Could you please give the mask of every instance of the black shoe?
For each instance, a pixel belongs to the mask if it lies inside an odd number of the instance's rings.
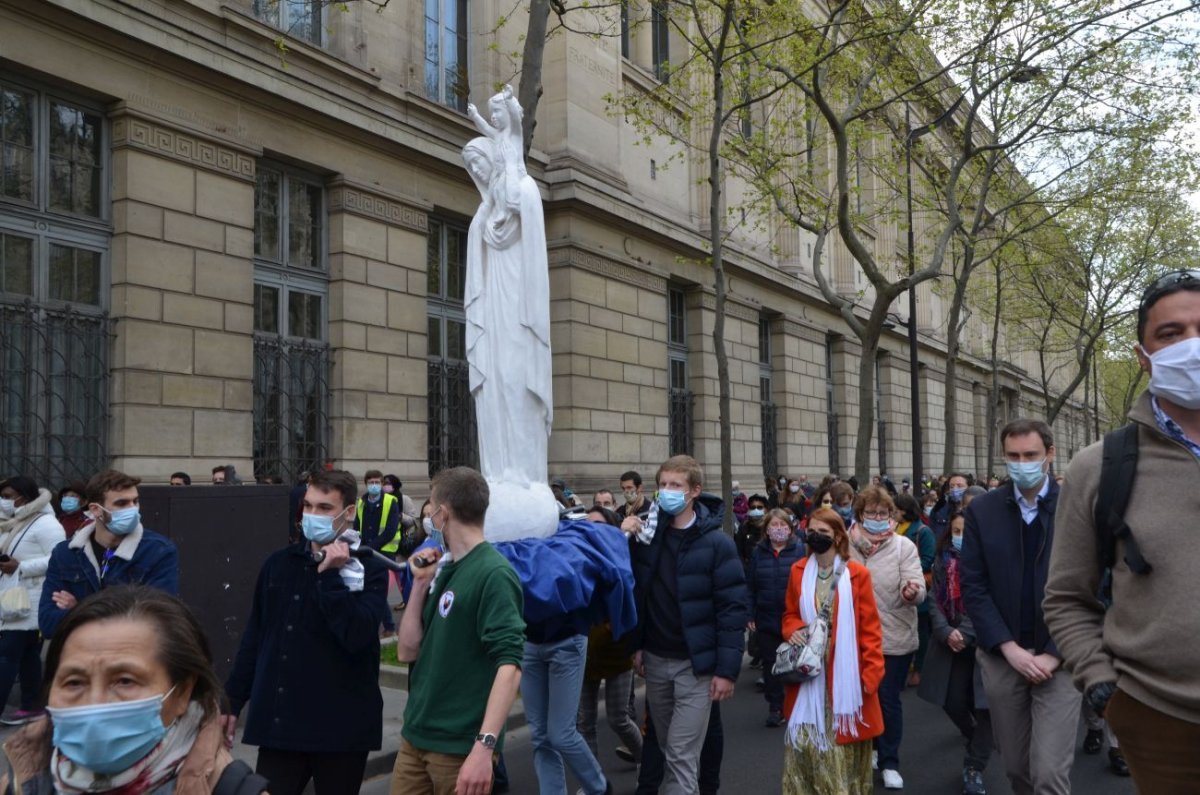
[[[981,771],[975,769],[967,766],[963,771],[963,787],[962,791],[963,795],[986,795],[986,792]]]
[[[1127,777],[1131,776],[1129,767],[1120,750],[1115,748],[1109,750],[1109,768],[1112,773],[1118,776]]]
[[[1103,745],[1103,731],[1098,729],[1089,729],[1086,734],[1083,744],[1083,752],[1090,755],[1098,754],[1101,750]]]
[[[749,667],[752,669],[762,669],[762,663],[760,659],[756,658],[752,658],[749,663]]]
[[[765,680],[760,676],[755,683],[755,687],[756,691],[761,692],[765,691]]]
[[[765,722],[766,727],[773,728],[781,726],[783,722],[781,712],[776,710],[771,710]]]
[[[637,763],[634,755],[630,749],[624,746],[618,746],[613,750],[616,756],[623,761],[630,763]]]

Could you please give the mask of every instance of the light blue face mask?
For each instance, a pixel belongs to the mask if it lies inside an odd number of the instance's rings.
[[[750,509],[746,515],[750,518],[762,518],[765,514],[765,510],[756,508],[757,509]]]
[[[63,708],[47,708],[53,724],[53,744],[58,751],[77,764],[96,773],[110,775],[125,771],[149,754],[165,735],[167,730],[162,721],[161,712],[164,701],[175,688],[171,688],[167,693],[138,700]]]
[[[316,544],[327,544],[333,541],[336,536],[334,528],[333,517],[306,513],[302,517],[302,531],[306,539]]]
[[[64,513],[71,513],[77,511],[80,506],[80,501],[78,497],[70,496],[66,496],[61,499],[61,507]]]
[[[1034,462],[1010,462],[1006,464],[1008,475],[1019,489],[1032,489],[1041,485],[1045,475],[1044,469],[1045,459]]]
[[[963,536],[951,536],[951,543],[956,551],[961,551],[962,547],[963,540]]]
[[[887,532],[891,527],[891,522],[887,519],[864,519],[861,524],[865,530],[869,533],[878,535]]]
[[[948,497],[951,502],[960,502],[965,492],[966,488],[951,488],[948,492]]]
[[[835,509],[848,527],[852,522],[854,517],[853,514],[853,505],[848,506],[840,506]]]
[[[382,492],[382,484],[376,483],[367,484],[367,492],[370,497],[375,498],[379,497]]]
[[[435,527],[430,516],[425,516],[422,521],[423,527],[428,537],[441,548],[445,548],[444,540],[444,536],[443,532]]]
[[[140,523],[140,509],[136,506],[112,511],[104,510],[108,517],[105,525],[109,531],[118,536],[125,536],[132,532]]]
[[[657,496],[657,500],[660,510],[671,515],[676,515],[683,511],[686,505],[686,496],[684,492],[671,490],[660,490]]]

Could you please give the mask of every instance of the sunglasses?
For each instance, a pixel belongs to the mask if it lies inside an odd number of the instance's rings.
[[[1193,289],[1200,289],[1200,270],[1182,270],[1169,273],[1161,277],[1148,286],[1144,292],[1140,304],[1139,308],[1142,312],[1155,302],[1164,294],[1181,285],[1187,285],[1194,283]]]

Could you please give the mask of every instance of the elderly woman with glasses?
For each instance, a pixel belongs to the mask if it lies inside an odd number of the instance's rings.
[[[854,502],[854,523],[851,529],[851,559],[865,565],[869,570],[883,630],[884,678],[878,691],[884,722],[884,732],[875,741],[877,766],[882,772],[885,789],[903,788],[903,779],[899,772],[899,750],[902,736],[903,716],[900,695],[904,688],[913,656],[918,647],[918,619],[916,606],[926,598],[926,584],[917,547],[908,538],[896,534],[898,512],[891,496],[882,486],[871,486],[861,491]]]

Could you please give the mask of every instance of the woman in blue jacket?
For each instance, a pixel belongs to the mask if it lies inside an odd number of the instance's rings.
[[[749,628],[755,632],[758,644],[757,655],[763,664],[764,694],[768,703],[767,727],[777,727],[783,724],[782,711],[784,696],[783,685],[770,672],[777,648],[782,642],[782,620],[788,583],[792,565],[805,556],[804,545],[797,540],[786,512],[778,508],[767,512],[765,537],[752,551],[747,568],[750,615]]]

